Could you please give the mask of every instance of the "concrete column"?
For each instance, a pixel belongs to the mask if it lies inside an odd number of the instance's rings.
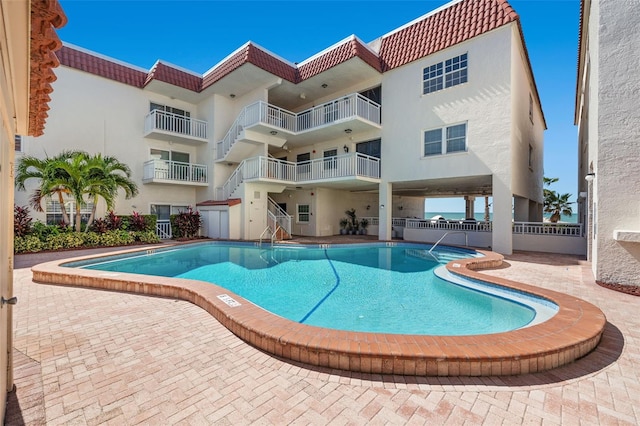
[[[475,216],[475,196],[466,196],[464,197],[465,201],[465,218],[474,218]]]
[[[531,221],[529,219],[529,200],[522,197],[516,196],[513,197],[514,209],[514,221],[525,222]]]
[[[492,250],[502,254],[512,254],[513,247],[512,240],[512,200],[513,196],[509,184],[500,177],[494,174],[492,178],[493,216]]]
[[[392,235],[391,231],[392,225],[392,183],[382,182],[379,185],[379,240],[392,240]]]

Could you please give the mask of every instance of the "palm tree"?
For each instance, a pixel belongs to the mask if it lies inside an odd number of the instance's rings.
[[[138,194],[138,189],[136,184],[130,179],[131,175],[131,169],[125,164],[120,162],[114,157],[97,154],[92,157],[86,157],[88,172],[88,182],[89,186],[87,194],[93,202],[91,214],[87,224],[87,230],[95,218],[95,212],[99,198],[103,198],[106,202],[107,210],[113,210],[117,194],[120,189],[124,190],[126,199],[130,199]]]
[[[561,195],[554,191],[549,191],[548,195],[545,198],[544,211],[548,213],[552,213],[550,219],[551,223],[557,223],[560,219],[562,214],[563,215],[567,216],[572,214],[572,209],[571,205],[573,202],[568,201],[572,194],[566,193]]]
[[[34,192],[30,198],[30,205],[35,211],[43,212],[42,201],[45,197],[57,196],[60,205],[64,223],[66,224],[70,223],[65,204],[64,195],[69,194],[66,184],[66,174],[52,165],[61,161],[66,161],[74,156],[79,155],[80,151],[65,151],[54,157],[48,157],[41,159],[31,156],[24,156],[19,162],[16,168],[15,184],[18,190],[26,191],[25,182],[29,179],[40,179],[40,185]]]
[[[64,204],[64,195],[71,197],[75,203],[75,230],[79,232],[81,228],[81,207],[86,202],[85,197],[89,198],[94,204],[90,220],[95,216],[95,208],[99,198],[105,199],[108,208],[112,209],[119,190],[123,188],[127,199],[137,195],[138,191],[136,184],[130,179],[131,173],[130,168],[113,157],[103,157],[100,153],[93,156],[83,151],[66,151],[57,156],[41,160],[34,157],[24,157],[18,166],[16,176],[16,184],[19,189],[25,190],[24,182],[30,178],[40,178],[40,185],[31,197],[31,205],[38,211],[43,211],[41,204],[42,198],[57,194],[61,205],[65,223],[70,223]]]

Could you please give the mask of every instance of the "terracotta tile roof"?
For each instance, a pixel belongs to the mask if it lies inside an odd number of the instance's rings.
[[[31,0],[30,64],[29,107],[28,135],[40,136],[43,132],[48,110],[49,95],[53,90],[50,84],[56,80],[53,69],[59,65],[58,59],[53,52],[63,46],[53,28],[59,28],[66,24],[67,18],[57,0]]]
[[[506,0],[463,0],[451,6],[388,35],[382,38],[379,55],[382,63],[383,72],[406,64],[462,42],[511,22],[518,21],[518,16]]]
[[[203,77],[203,90],[221,79],[245,63],[248,55],[249,45],[247,45],[241,49],[211,70]]]
[[[84,51],[75,49],[68,46],[64,46],[56,53],[61,64],[73,68],[113,80],[140,88],[144,86],[147,75],[147,73],[109,60]]]
[[[202,85],[202,78],[195,75],[173,67],[167,64],[161,62],[157,62],[146,77],[144,85],[148,84],[153,79],[175,85],[195,92],[200,92]]]
[[[377,56],[360,42],[357,38],[353,37],[347,41],[311,60],[300,65],[298,69],[300,77],[299,82],[319,74],[337,65],[355,57],[359,57],[377,71],[381,72],[380,62]]]
[[[209,71],[201,78],[160,61],[147,73],[65,46],[58,55],[62,64],[141,88],[155,79],[193,91],[199,92],[209,87],[245,64],[250,63],[270,73],[293,83],[298,83],[321,73],[353,58],[358,57],[378,72],[384,72],[424,57],[514,21],[519,24],[518,16],[506,0],[462,0],[381,38],[380,50],[377,55],[356,37],[352,37],[305,62],[297,67],[250,42],[243,46]]]

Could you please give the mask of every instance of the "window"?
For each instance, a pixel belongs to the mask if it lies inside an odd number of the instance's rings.
[[[528,151],[528,165],[531,170],[533,167],[533,148],[531,144],[529,144]]]
[[[466,149],[466,124],[461,124],[445,128],[446,130],[447,146],[446,151],[447,153],[463,151],[467,150]]]
[[[424,142],[424,154],[425,156],[442,154],[442,129],[436,129],[436,130],[425,131]]]
[[[381,139],[376,139],[374,140],[367,141],[356,144],[356,152],[377,158],[381,158]]]
[[[467,66],[468,64],[467,53],[427,67],[423,69],[423,94],[427,94],[467,82]]]
[[[324,151],[323,155],[324,159],[324,169],[326,170],[331,169],[335,169],[337,164],[336,163],[337,149],[332,149],[330,150]]]
[[[533,124],[533,99],[530,93],[529,96],[529,117],[532,124]]]
[[[152,159],[156,159],[170,161],[186,163],[190,163],[190,154],[188,153],[173,151],[168,151],[155,149],[151,149],[150,154]]]
[[[466,123],[464,124],[454,125],[443,128],[430,130],[424,132],[424,156],[440,155],[449,153],[466,151]],[[445,144],[442,143],[444,138]]]
[[[184,117],[190,117],[190,112],[180,109],[151,102],[150,105],[150,111],[157,110],[158,110]]]
[[[310,219],[310,206],[307,204],[301,204],[297,205],[297,222],[300,223],[309,223]]]
[[[296,162],[299,163],[301,162],[310,161],[310,153],[305,153],[301,154],[298,154],[296,158]]]
[[[21,152],[23,151],[22,140],[22,136],[18,135],[15,135],[14,140],[14,148],[16,152]]]
[[[150,214],[157,216],[157,222],[169,222],[171,215],[175,215],[188,210],[188,206],[184,205],[164,205],[152,204],[150,207]]]
[[[161,111],[164,113],[156,113],[156,127],[159,129],[184,134],[190,134],[191,129],[190,112],[180,109],[151,102],[150,105],[150,111]]]
[[[57,225],[63,222],[62,210],[59,202],[50,200],[46,202],[46,221],[47,225]],[[87,223],[93,208],[93,203],[83,203],[80,210],[81,216],[81,223],[85,224]],[[73,201],[69,201],[65,203],[66,212],[70,222],[68,226],[74,226],[75,216],[75,205]]]

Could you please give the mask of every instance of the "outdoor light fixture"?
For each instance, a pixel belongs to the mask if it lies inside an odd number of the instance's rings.
[[[591,182],[593,181],[595,177],[595,173],[594,172],[590,172],[592,173],[588,173],[585,177],[585,179],[587,182]]]
[[[278,132],[274,130],[273,130],[271,131],[270,132],[271,135],[276,135]]]
[[[233,94],[228,95],[231,97],[229,98],[233,98],[232,99],[236,97],[236,95],[232,93]]]
[[[384,209],[384,204],[381,204],[380,207],[380,209]]]
[[[349,147],[345,144],[343,147],[344,152],[347,153],[349,152]]]
[[[348,134],[352,133],[352,129],[348,128],[343,131]]]
[[[328,86],[328,84],[324,83],[320,86],[323,88],[327,88]]]
[[[10,305],[16,305],[17,303],[17,296],[16,298],[15,296],[8,299],[4,298],[6,297],[1,297],[0,304],[1,305],[7,304]]]

